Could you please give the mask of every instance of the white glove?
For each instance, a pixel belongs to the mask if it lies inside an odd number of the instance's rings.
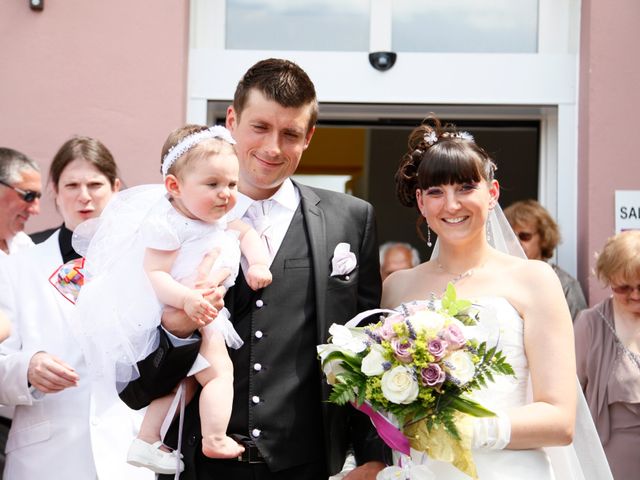
[[[496,412],[496,416],[492,417],[484,417],[474,418],[473,423],[473,432],[472,449],[497,450],[503,449],[510,443],[511,429],[511,423],[509,417],[503,412]]]

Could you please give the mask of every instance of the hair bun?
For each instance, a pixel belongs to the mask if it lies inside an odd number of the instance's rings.
[[[417,149],[410,154],[406,154],[403,158],[395,176],[396,190],[397,196],[400,202],[403,206],[410,207],[416,206],[415,192],[417,187],[417,165],[419,165],[423,152]]]

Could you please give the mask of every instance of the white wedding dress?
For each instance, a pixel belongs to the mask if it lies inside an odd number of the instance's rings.
[[[503,297],[484,297],[473,303],[480,313],[480,320],[475,326],[465,327],[465,333],[468,338],[474,338],[481,342],[486,341],[488,346],[498,345],[498,349],[502,351],[515,372],[515,377],[504,375],[494,375],[495,382],[488,382],[487,386],[469,396],[491,411],[503,411],[528,403],[529,393],[529,371],[523,343],[524,327],[523,321],[516,309]],[[528,450],[499,450],[495,451],[477,450],[472,451],[480,480],[550,480],[555,478],[549,457],[544,449],[530,449]],[[423,462],[434,474],[437,480],[469,480],[468,476],[449,463],[428,459]]]
[[[613,480],[585,401],[576,379],[576,392],[578,399],[574,443],[564,447],[550,447],[522,450],[472,450],[479,480]],[[504,411],[532,402],[528,362],[524,349],[524,322],[517,310],[503,297],[486,296],[474,299],[474,307],[478,309],[480,319],[476,325],[465,327],[466,338],[474,338],[480,342],[486,341],[488,348],[496,344],[513,368],[516,377],[504,375],[494,375],[495,381],[468,396],[492,411]],[[420,452],[412,451],[412,465],[426,465],[430,471],[428,475],[407,472],[412,480],[432,479],[441,480],[470,480],[468,476],[449,463],[433,460]],[[401,455],[394,451],[394,464],[399,464]],[[416,304],[427,304],[427,301],[420,301]]]
[[[573,443],[567,446],[522,450],[472,451],[480,480],[544,480],[548,479],[563,480],[613,480],[606,458],[583,394],[576,376],[577,409]],[[476,306],[480,308],[482,322],[468,330],[468,335],[481,341],[485,340],[489,345],[497,343],[514,369],[516,378],[498,375],[494,376],[496,382],[490,383],[483,389],[475,392],[471,397],[490,409],[507,409],[532,402],[528,363],[524,348],[524,322],[517,311],[506,298],[488,296],[475,299]],[[486,225],[489,244],[499,251],[520,258],[526,259],[525,253],[498,204],[491,211]],[[466,480],[470,478],[450,464],[429,459],[420,453],[413,463],[425,463],[434,474],[433,478],[439,480]],[[431,258],[437,258],[439,253],[439,241],[437,241]]]

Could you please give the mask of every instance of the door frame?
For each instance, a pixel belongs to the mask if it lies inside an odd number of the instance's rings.
[[[365,119],[369,116],[385,115],[420,118],[431,110],[450,117],[488,120],[535,119],[541,123],[539,186],[539,199],[560,225],[563,239],[556,252],[556,262],[573,276],[577,274],[578,103],[580,0],[539,0],[538,52],[534,54],[455,54],[400,52],[393,68],[383,73],[369,66],[368,52],[225,50],[225,0],[190,0],[190,43],[188,77],[187,122],[206,123],[210,117],[210,101],[230,103],[238,80],[249,66],[262,59],[272,57],[287,58],[299,64],[314,81],[320,105],[320,119]],[[371,0],[370,51],[391,50],[391,0]]]

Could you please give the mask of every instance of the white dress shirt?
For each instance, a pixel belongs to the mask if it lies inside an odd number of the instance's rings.
[[[273,255],[275,256],[283,241],[295,213],[300,203],[300,194],[290,179],[286,179],[276,193],[270,198],[272,205],[268,215],[271,224],[270,235],[270,242]],[[251,226],[252,222],[247,215],[247,211],[254,200],[242,193],[238,193],[236,206],[230,213],[230,218],[239,218]],[[241,263],[244,271],[246,271],[246,261],[243,256]]]
[[[9,240],[6,241],[9,252],[9,254],[15,253],[18,251],[34,246],[34,243],[28,235],[23,232],[19,232]],[[8,255],[2,250],[0,250],[0,255]]]

